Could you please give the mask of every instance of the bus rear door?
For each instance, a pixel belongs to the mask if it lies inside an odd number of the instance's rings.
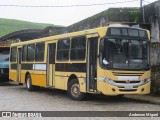
[[[55,55],[56,47],[56,43],[48,43],[47,48],[48,48],[47,51],[47,86],[49,86],[54,87],[55,85]]]
[[[20,48],[22,47],[18,48],[17,61],[17,82],[20,83],[21,79],[21,60],[22,52],[22,48]]]

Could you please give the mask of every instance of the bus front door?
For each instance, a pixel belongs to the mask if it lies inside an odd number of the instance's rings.
[[[88,43],[88,51],[87,66],[87,91],[93,91],[97,90],[97,56],[98,38],[96,37],[92,38],[89,38]]]
[[[47,86],[49,86],[54,87],[55,85],[55,57],[56,43],[49,43],[48,46],[47,63]]]
[[[20,83],[21,79],[21,60],[22,52],[22,48],[18,48],[18,52],[17,56],[18,54],[17,58],[18,62],[17,60],[17,82]]]

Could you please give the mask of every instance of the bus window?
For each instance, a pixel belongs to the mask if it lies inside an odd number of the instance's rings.
[[[27,48],[27,61],[34,61],[35,53],[35,44],[30,44],[32,45],[28,45]]]
[[[22,61],[26,61],[27,48],[26,44],[24,47],[23,45],[22,54]]]
[[[86,49],[86,38],[84,37],[76,37],[78,38],[73,38],[71,42],[72,42],[71,49],[71,60],[84,60],[85,59],[85,55],[86,51],[85,53]]]
[[[64,40],[59,40],[58,43],[57,56],[57,60],[69,60],[69,52],[70,44],[70,40],[68,39],[62,39]]]
[[[15,47],[11,48],[11,60],[10,58],[11,62],[16,62],[17,50],[17,49],[18,48]]]
[[[45,44],[43,43],[37,43],[36,46],[35,59],[35,61],[44,61],[44,50]]]

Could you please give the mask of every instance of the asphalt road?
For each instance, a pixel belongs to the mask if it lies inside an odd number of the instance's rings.
[[[123,96],[125,97],[118,99],[118,98],[100,95],[88,95],[86,99],[83,101],[74,101],[69,98],[66,91],[64,91],[52,89],[46,88],[48,89],[41,88],[38,90],[31,92],[27,91],[25,87],[26,86],[20,86],[12,82],[2,82],[4,83],[0,83],[0,111],[159,111],[160,109],[160,104],[151,103],[148,101],[141,100],[137,100]],[[104,119],[102,118],[95,118],[98,119]],[[113,118],[116,119],[120,119],[118,118]],[[58,118],[56,119],[60,119],[62,118]],[[71,120],[73,119],[75,118],[71,118]]]

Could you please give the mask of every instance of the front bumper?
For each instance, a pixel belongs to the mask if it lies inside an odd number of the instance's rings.
[[[146,84],[139,86],[135,88],[129,89],[125,88],[121,88],[117,86],[114,86],[104,82],[99,81],[98,86],[99,86],[98,88],[98,92],[99,90],[102,94],[107,95],[113,95],[111,96],[122,94],[149,94],[150,92],[150,90],[151,82],[147,82]]]

